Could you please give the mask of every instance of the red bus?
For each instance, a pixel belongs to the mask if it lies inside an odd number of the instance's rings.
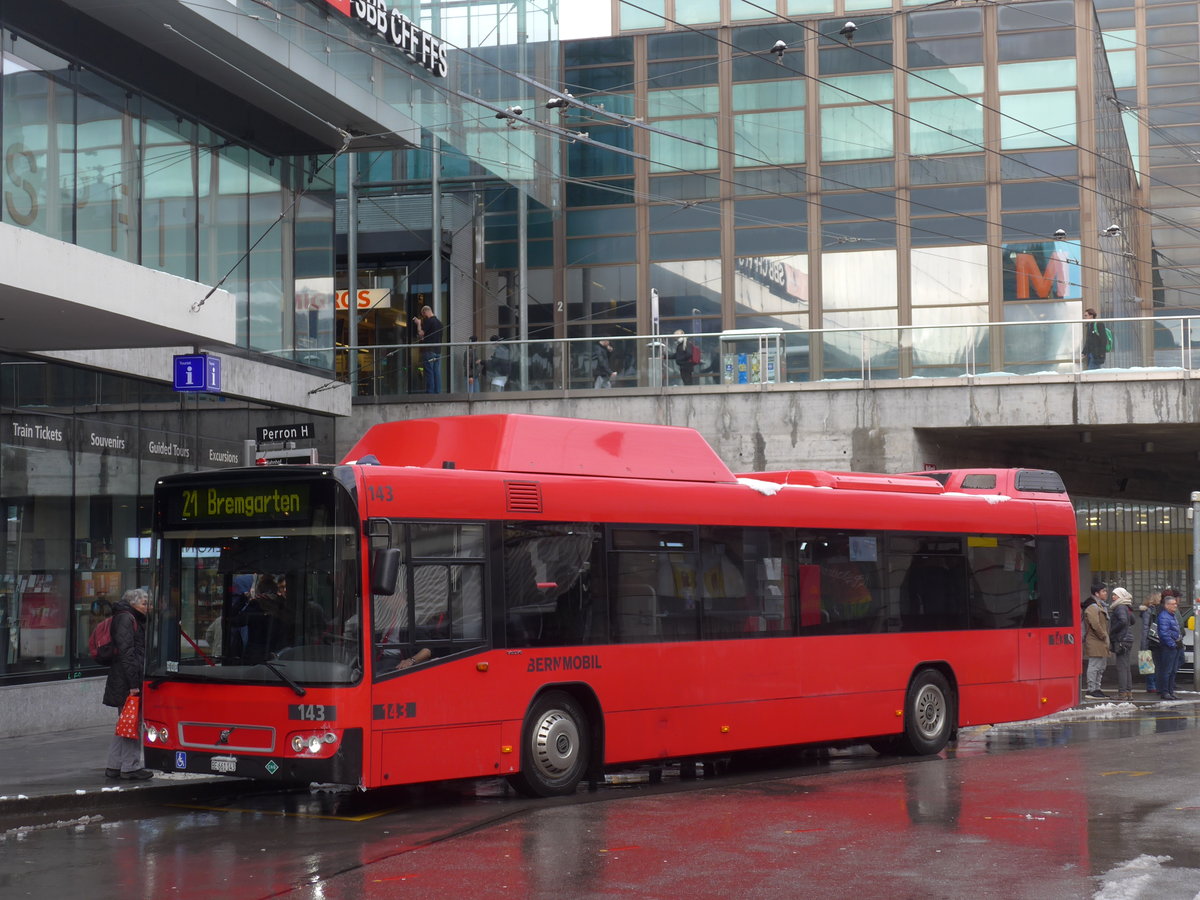
[[[375,787],[435,780],[504,775],[526,794],[568,794],[609,766],[714,756],[770,746],[869,743],[882,752],[937,754],[962,726],[1037,718],[1073,705],[1079,688],[1075,514],[1058,475],[1042,470],[959,470],[895,476],[805,471],[734,475],[693,429],[521,415],[481,415],[384,423],[371,428],[340,465],[276,466],[168,476],[155,491],[156,588],[148,633],[144,710],[147,765],[156,769]]]

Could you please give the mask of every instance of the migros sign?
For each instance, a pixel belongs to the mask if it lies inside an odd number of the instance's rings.
[[[1062,299],[1080,299],[1082,295],[1080,256],[1081,248],[1079,242],[1057,241],[1035,242],[1002,245],[1003,255],[1003,299],[1007,301]]]
[[[444,78],[447,73],[447,45],[415,24],[399,11],[388,7],[386,0],[324,0],[327,4],[352,19],[360,21],[435,76]]]

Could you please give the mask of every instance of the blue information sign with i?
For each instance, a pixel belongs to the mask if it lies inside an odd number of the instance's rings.
[[[174,356],[174,390],[178,392],[212,392],[216,393],[221,391],[221,369],[219,357],[202,354]]]

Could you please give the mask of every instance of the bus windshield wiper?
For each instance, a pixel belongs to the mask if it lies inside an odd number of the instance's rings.
[[[305,696],[307,690],[300,685],[284,671],[271,662],[264,660],[262,664],[290,686],[293,691],[299,696]]]

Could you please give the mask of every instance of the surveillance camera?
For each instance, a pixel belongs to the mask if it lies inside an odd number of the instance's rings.
[[[1059,239],[1066,237],[1066,230],[1059,228],[1054,233],[1054,238]]]
[[[1113,223],[1105,229],[1104,234],[1108,236],[1115,236],[1121,234],[1122,230],[1120,225]]]

